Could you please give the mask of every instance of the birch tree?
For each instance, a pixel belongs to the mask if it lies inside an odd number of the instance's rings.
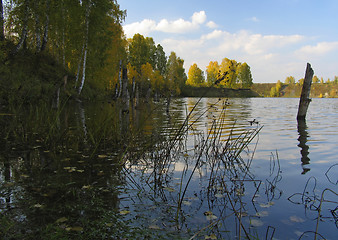
[[[26,41],[28,29],[29,8],[29,0],[24,0],[23,4],[22,2],[23,14],[22,27],[22,31],[20,37],[20,39],[14,50],[12,51],[12,55],[16,55],[20,49],[21,49],[24,44],[25,40]]]
[[[87,3],[86,9],[85,22],[85,30],[84,41],[83,50],[82,50],[84,53],[83,57],[82,74],[82,79],[80,85],[78,89],[78,94],[80,95],[82,91],[85,82],[86,74],[86,69],[87,55],[88,47],[89,29],[89,18],[91,6],[91,1],[89,0]]]
[[[0,2],[0,41],[4,40],[4,20],[3,9],[3,5],[2,0]]]

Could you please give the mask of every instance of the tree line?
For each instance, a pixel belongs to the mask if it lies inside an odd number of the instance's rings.
[[[275,86],[271,88],[270,93],[270,97],[279,97],[283,94],[281,92],[283,87],[288,86],[302,86],[304,82],[304,78],[299,79],[296,83],[295,77],[291,76],[287,76],[283,84],[279,79],[277,82]],[[312,82],[313,84],[338,85],[338,76],[335,76],[333,80],[332,81],[329,77],[325,82],[323,77],[320,78],[316,76],[313,76]],[[336,94],[337,93],[333,93],[329,95],[335,96]]]
[[[222,76],[227,73],[223,81],[220,82],[218,86],[223,87],[235,89],[240,88],[249,88],[253,85],[253,80],[251,72],[250,67],[247,63],[240,63],[235,60],[231,60],[225,57],[219,65],[217,61],[210,61],[208,66],[206,68],[206,80],[202,70],[194,63],[190,68],[188,74],[187,84],[193,86],[215,86],[215,82]]]
[[[68,81],[68,85],[72,85],[75,93],[80,95],[84,89],[91,88],[117,96],[121,95],[122,75],[122,69],[127,68],[128,84],[127,88],[130,95],[180,95],[186,85],[201,86],[213,86],[220,76],[226,76],[217,86],[231,88],[249,88],[252,84],[252,77],[250,69],[247,63],[240,63],[225,57],[220,64],[212,62],[207,66],[206,75],[194,63],[190,68],[187,77],[184,67],[184,60],[173,51],[167,57],[161,44],[156,44],[152,38],[136,34],[130,39],[126,38],[123,31],[122,24],[126,16],[126,10],[121,10],[117,0],[0,0],[0,40],[3,47],[5,41],[12,43],[10,51],[0,56],[3,61],[10,59],[28,51],[38,56],[46,54],[53,57],[72,77],[72,81]]]

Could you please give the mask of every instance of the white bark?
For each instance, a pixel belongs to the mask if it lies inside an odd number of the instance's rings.
[[[119,65],[119,73],[118,77],[119,81],[119,88],[117,97],[120,97],[122,93],[122,60],[120,60]]]
[[[80,86],[78,90],[78,94],[80,95],[82,91],[85,81],[85,75],[86,67],[87,51],[87,46],[84,53],[83,65],[82,72],[82,78]]]
[[[13,55],[17,54],[17,53],[22,47],[27,37],[28,18],[29,13],[28,8],[28,4],[29,0],[25,0],[24,4],[25,8],[25,16],[23,22],[23,27],[21,37],[19,42],[15,48],[12,53]]]
[[[90,12],[91,2],[89,1],[86,11],[86,27],[84,51],[83,61],[82,72],[82,78],[80,86],[78,90],[78,94],[80,95],[82,91],[85,82],[86,64],[88,47],[89,29],[89,18]]]
[[[41,48],[41,44],[40,27],[40,20],[39,16],[38,5],[36,1],[34,1],[35,15],[35,27],[36,43],[36,51],[39,52],[40,52]]]
[[[79,56],[78,65],[76,76],[75,85],[75,89],[77,86],[77,85],[79,78],[80,74],[81,66],[83,55],[84,50],[85,46],[85,42],[84,41],[83,46],[81,51],[81,55]]]

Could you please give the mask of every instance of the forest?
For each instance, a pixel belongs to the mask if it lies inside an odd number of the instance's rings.
[[[127,39],[123,32],[122,24],[126,16],[126,10],[122,10],[116,0],[89,0],[77,1],[63,0],[59,1],[53,0],[7,0],[1,2],[1,51],[0,55],[1,87],[0,95],[3,102],[7,103],[16,102],[30,102],[40,99],[46,100],[52,98],[57,102],[61,98],[74,97],[78,99],[87,99],[107,97],[116,98],[122,96],[122,72],[123,68],[127,69],[127,89],[129,97],[139,96],[143,97],[148,96],[156,97],[183,96],[186,86],[195,87],[242,88],[250,88],[253,81],[249,65],[225,57],[219,65],[217,61],[211,61],[207,67],[205,73],[194,63],[190,68],[187,75],[184,66],[184,60],[173,51],[167,56],[161,44],[156,44],[152,38],[136,34],[131,39]],[[216,87],[215,83],[219,75],[224,77]]]
[[[106,98],[115,99],[122,96],[131,97],[154,97],[189,96],[200,95],[201,89],[207,89],[215,95],[222,95],[221,89],[251,89],[253,85],[253,78],[250,67],[246,62],[242,63],[235,60],[224,57],[221,62],[210,61],[204,72],[195,62],[187,71],[184,67],[184,60],[172,51],[167,56],[165,50],[160,44],[156,44],[153,38],[135,34],[133,38],[127,39],[123,31],[122,24],[127,14],[126,10],[122,10],[116,0],[85,0],[81,1],[59,0],[6,0],[1,2],[0,39],[0,70],[1,74],[0,83],[0,98],[3,103],[33,102],[39,100],[51,100],[54,105],[58,105],[60,99],[74,98],[79,99],[99,99]],[[258,93],[240,96],[269,96],[274,97],[285,96],[282,91],[282,85],[279,80],[276,85],[270,88],[268,93],[260,88],[259,83],[255,88]],[[329,92],[327,96],[336,96],[333,92]],[[296,82],[293,77],[288,77],[290,81]],[[122,76],[123,69],[126,69],[126,75]],[[315,83],[320,83],[319,79],[314,79]],[[123,89],[128,92],[122,94]]]

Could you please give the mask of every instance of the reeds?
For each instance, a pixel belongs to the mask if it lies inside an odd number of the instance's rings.
[[[256,187],[252,197],[252,203],[261,185],[261,180],[256,180],[250,169],[257,143],[252,143],[262,128],[262,126],[249,127],[235,134],[233,130],[235,123],[228,134],[225,133],[224,125],[226,111],[229,103],[224,101],[218,117],[214,119],[211,125],[206,133],[193,127],[195,123],[215,105],[209,106],[199,112],[195,112],[200,99],[187,115],[185,120],[169,138],[162,142],[158,143],[156,148],[150,153],[144,153],[142,164],[125,166],[125,173],[129,180],[130,188],[138,188],[138,193],[145,193],[153,203],[159,202],[166,203],[169,209],[174,209],[171,216],[177,230],[183,230],[187,218],[192,217],[192,213],[186,211],[187,205],[191,203],[190,199],[196,197],[200,193],[199,199],[201,203],[196,205],[193,211],[196,215],[206,207],[210,208],[204,214],[210,222],[203,230],[197,231],[191,239],[195,237],[205,230],[216,229],[221,226],[226,227],[223,222],[230,218],[235,217],[238,225],[236,236],[240,238],[242,233],[249,239],[250,234],[242,219],[246,212],[246,204],[242,201],[247,183]],[[270,189],[277,184],[279,177],[278,174],[270,183]],[[204,184],[200,189],[196,189],[196,178]],[[270,226],[266,233],[272,237],[274,232]],[[218,211],[217,217],[213,211]],[[243,156],[249,158],[244,161]],[[202,202],[207,201],[207,206]]]

